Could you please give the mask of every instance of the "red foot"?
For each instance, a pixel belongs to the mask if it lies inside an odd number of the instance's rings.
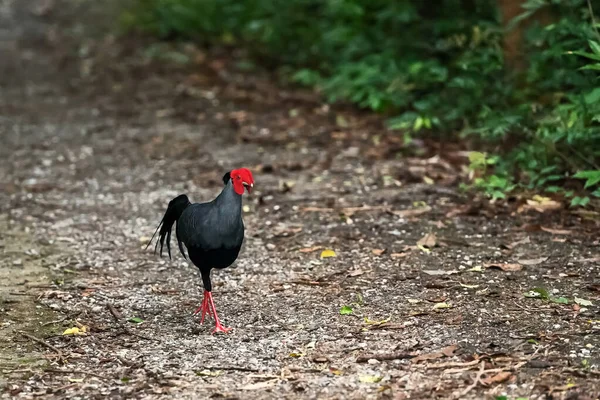
[[[224,327],[220,324],[221,323],[217,324],[215,328],[212,332],[212,334],[219,333],[228,333],[233,329],[231,328]]]
[[[212,292],[205,290],[204,292],[202,304],[199,308],[195,310],[194,315],[199,314],[197,313],[202,312],[201,320],[200,323],[202,324],[207,314],[215,319],[215,328],[211,334],[220,333],[228,333],[233,329],[225,327],[221,324],[216,311],[212,297]]]

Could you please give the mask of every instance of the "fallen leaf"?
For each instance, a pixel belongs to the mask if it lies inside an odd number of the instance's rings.
[[[290,357],[295,358],[299,358],[303,356],[304,356],[304,354],[300,352],[293,352],[289,354]]]
[[[483,265],[487,268],[497,268],[503,270],[501,271],[510,272],[519,271],[523,268],[521,264],[514,264],[494,263],[487,263]]]
[[[540,264],[548,259],[548,257],[540,257],[542,258],[530,259],[522,259],[518,260],[519,264],[527,266],[531,266]]]
[[[353,312],[353,310],[351,306],[343,306],[342,308],[341,306],[340,312],[339,310],[340,315],[351,315]]]
[[[477,288],[480,286],[478,285],[471,285],[460,283],[460,287],[461,286],[465,288],[474,289],[472,288]]]
[[[410,360],[411,362],[416,363],[423,361],[438,359],[444,357],[452,357],[454,352],[457,350],[458,346],[456,345],[451,345],[440,350],[436,352],[424,354],[419,355]]]
[[[367,317],[364,318],[364,323],[368,325],[380,325],[389,322],[390,318],[389,318],[382,320],[376,321],[378,320],[371,320]]]
[[[86,331],[85,327],[81,329],[78,327],[74,327],[72,328],[67,329],[61,334],[64,335],[84,335]]]
[[[540,229],[543,231],[557,235],[569,235],[573,233],[572,231],[568,230],[554,229],[541,226]]]
[[[461,271],[455,270],[448,271],[444,270],[423,270],[422,272],[428,275],[434,276],[449,275],[456,274],[460,272]]]
[[[325,258],[336,257],[336,253],[332,250],[331,249],[327,249],[322,251],[320,256],[322,259]]]
[[[68,381],[74,383],[78,383],[83,382],[84,379],[82,378],[68,378]]]
[[[510,250],[511,250],[518,246],[523,244],[527,244],[531,243],[529,235],[523,239],[513,242],[507,245],[504,245],[504,247]]]
[[[221,371],[213,371],[205,369],[205,370],[200,371],[196,371],[195,374],[198,376],[208,376],[215,377],[221,375]]]
[[[432,307],[434,310],[443,309],[451,308],[452,306],[450,304],[443,302],[439,302],[441,303],[437,303]]]
[[[418,208],[413,209],[396,211],[391,211],[392,214],[397,216],[404,217],[412,217],[421,215],[430,211],[431,211],[431,207],[427,206]]]
[[[469,272],[483,272],[483,270],[481,266],[476,266],[467,270]]]
[[[530,290],[524,294],[524,297],[533,298],[549,299],[549,293],[546,289],[542,288],[535,288]]]
[[[377,256],[379,256],[383,254],[386,250],[384,249],[372,249],[372,253]]]
[[[144,322],[144,320],[138,317],[133,317],[128,319],[129,322],[138,323],[138,324]]]
[[[337,376],[341,375],[343,372],[343,371],[334,367],[330,367],[329,370],[332,373]]]
[[[269,388],[275,385],[276,381],[277,380],[269,380],[271,381],[256,382],[258,383],[249,384],[241,387],[240,389],[243,390],[257,390]]]
[[[429,249],[430,249],[434,248],[437,244],[437,238],[435,233],[428,233],[422,238],[417,242],[417,246],[422,247]]]
[[[403,258],[407,256],[408,254],[407,252],[404,252],[400,253],[391,253],[390,256],[393,259]]]
[[[497,374],[487,378],[483,379],[482,378],[482,382],[488,385],[496,383],[501,383],[509,379],[512,375],[512,373],[507,371],[502,371]]]
[[[363,383],[377,383],[381,381],[383,377],[381,376],[363,375],[359,377],[359,381]]]
[[[551,199],[547,197],[543,197],[536,194],[532,199],[526,201],[526,204],[522,205],[518,210],[519,213],[530,210],[534,210],[541,213],[548,211],[556,210],[562,208],[562,203]]]
[[[581,298],[575,297],[574,299],[575,303],[576,303],[581,306],[588,307],[586,306],[591,306],[593,305],[591,301]]]
[[[323,246],[313,246],[315,247],[302,248],[298,250],[303,253],[308,253],[313,252],[319,250],[323,248]]]

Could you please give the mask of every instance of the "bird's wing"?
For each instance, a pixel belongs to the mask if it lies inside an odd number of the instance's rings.
[[[199,203],[193,204],[185,210],[178,222],[176,234],[179,240],[188,248],[193,247],[205,249],[226,248],[232,248],[240,245],[243,239],[244,231],[243,223],[239,220],[229,220],[226,213],[213,202],[207,203]]]

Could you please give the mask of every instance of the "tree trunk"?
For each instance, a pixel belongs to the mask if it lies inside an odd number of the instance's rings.
[[[505,26],[504,47],[504,60],[507,71],[518,74],[524,71],[527,66],[527,61],[524,49],[524,38],[527,28],[533,23],[538,22],[543,25],[551,24],[556,19],[550,7],[544,7],[538,10],[531,16],[525,20],[519,22],[516,26],[509,30],[508,26],[512,19],[516,17],[525,11],[521,6],[526,0],[498,0],[498,5],[501,12],[504,28]]]

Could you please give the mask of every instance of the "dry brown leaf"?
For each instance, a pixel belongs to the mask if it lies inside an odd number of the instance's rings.
[[[510,272],[519,271],[522,269],[522,265],[513,263],[512,264],[496,263],[487,263],[483,265],[487,268],[497,268],[503,270],[501,271]]]
[[[426,354],[422,354],[415,357],[411,360],[413,363],[417,363],[423,361],[431,360],[440,358],[445,357],[451,357],[458,347],[457,345],[452,345],[439,350],[441,351]]]
[[[377,256],[379,256],[383,254],[384,252],[385,254],[386,249],[372,249],[372,253]]]
[[[393,259],[397,259],[406,257],[408,254],[408,252],[403,252],[399,253],[391,253],[390,256]]]
[[[542,226],[539,228],[543,231],[557,235],[569,235],[573,233],[573,232],[569,230],[557,229],[548,228],[543,226]]]
[[[421,215],[431,211],[431,207],[427,206],[426,207],[404,210],[395,210],[391,211],[392,214],[397,216],[404,217],[413,217]]]
[[[502,371],[497,374],[487,378],[481,380],[484,384],[488,385],[496,383],[501,383],[509,379],[512,375],[512,373],[507,371]]]
[[[428,249],[432,249],[433,248],[437,245],[437,238],[435,233],[428,233],[422,238],[417,242],[417,246],[423,247]]]
[[[518,246],[523,244],[527,244],[531,243],[529,235],[523,239],[513,242],[507,245],[504,245],[504,247],[510,250],[511,250]]]
[[[541,213],[556,210],[562,208],[563,204],[559,202],[546,197],[535,195],[532,199],[528,200],[526,204],[522,205],[518,210],[519,213],[530,210],[534,210]]]
[[[547,257],[540,257],[542,258],[532,259],[522,259],[518,260],[519,264],[527,266],[531,266],[540,264],[547,260],[549,258]]]

